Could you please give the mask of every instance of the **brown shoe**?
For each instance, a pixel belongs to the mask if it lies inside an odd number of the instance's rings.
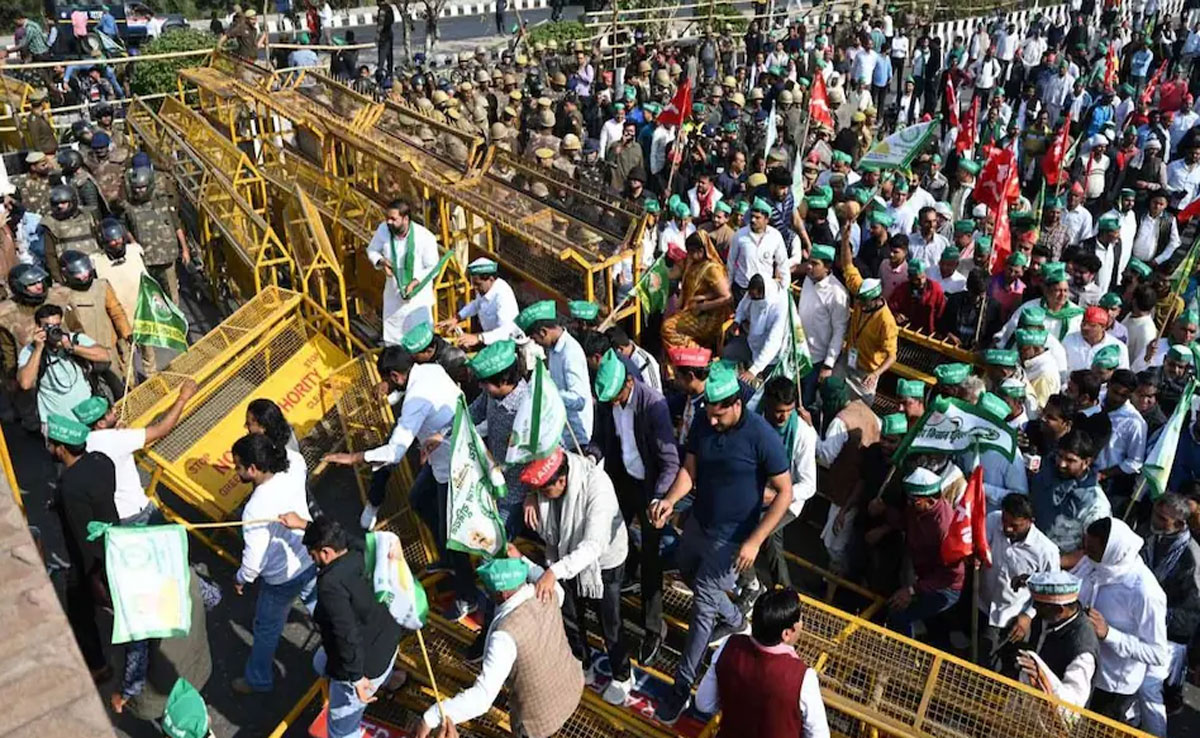
[[[231,683],[231,688],[236,694],[243,695],[249,695],[257,693],[247,682],[243,677],[236,677]]]

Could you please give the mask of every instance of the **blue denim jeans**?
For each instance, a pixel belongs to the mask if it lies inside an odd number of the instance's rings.
[[[730,540],[711,539],[693,516],[688,518],[676,556],[681,576],[694,593],[690,611],[687,641],[675,674],[675,687],[677,691],[689,690],[694,684],[707,649],[710,636],[720,621],[739,628],[745,619],[727,594],[735,587],[737,577],[733,562],[741,543]]]
[[[352,682],[329,679],[329,708],[327,738],[356,738],[360,736],[361,723],[367,704],[359,700]],[[393,672],[395,657],[394,654],[387,668],[382,674],[370,678],[371,691],[373,695]],[[313,667],[318,675],[325,676],[325,668],[327,664],[327,654],[321,646],[313,655]]]
[[[924,621],[950,609],[958,600],[961,595],[961,590],[949,589],[940,589],[932,591],[914,594],[908,607],[904,610],[891,613],[888,618],[888,627],[908,637],[913,637],[913,624],[919,621]]]
[[[281,584],[270,584],[260,581],[253,626],[253,640],[251,653],[245,667],[244,679],[251,688],[259,692],[268,692],[273,689],[274,673],[273,664],[275,652],[293,603],[298,596],[309,609],[315,602],[316,566],[311,566],[290,580]]]

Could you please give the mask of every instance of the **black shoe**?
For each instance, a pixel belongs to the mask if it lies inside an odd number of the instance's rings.
[[[486,643],[486,633],[480,632],[472,643],[467,649],[464,656],[464,660],[469,664],[474,665],[478,665],[483,662]]]
[[[749,632],[749,620],[744,618],[737,626],[723,622],[718,624],[713,630],[709,637],[708,644],[710,647],[719,645],[727,640],[731,635]]]
[[[638,663],[644,666],[650,664],[657,656],[662,644],[662,634],[655,632],[647,632],[641,642],[638,653]]]
[[[673,689],[669,696],[655,708],[655,719],[666,726],[674,725],[688,706],[690,701],[690,692],[679,692]]]

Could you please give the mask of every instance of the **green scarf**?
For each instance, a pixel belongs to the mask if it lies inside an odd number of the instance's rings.
[[[789,460],[794,453],[799,421],[799,415],[794,409],[781,427],[775,427],[776,432],[780,435],[785,449],[789,456]]]
[[[1060,321],[1060,327],[1057,338],[1061,341],[1069,331],[1069,320],[1084,313],[1084,309],[1073,304],[1068,301],[1062,308],[1056,311],[1049,309],[1044,298],[1039,302],[1045,310],[1048,317],[1056,319]]]
[[[393,268],[393,276],[396,281],[398,292],[407,299],[406,288],[411,283],[415,270],[415,250],[414,243],[415,229],[414,224],[410,222],[406,239],[405,254],[402,268],[397,272],[395,267],[397,262],[395,235],[389,230],[391,261]]]

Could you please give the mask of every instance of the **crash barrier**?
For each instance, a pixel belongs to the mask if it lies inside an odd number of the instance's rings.
[[[244,432],[245,410],[251,400],[264,397],[278,404],[295,433],[315,486],[326,473],[318,462],[327,452],[364,450],[385,443],[394,422],[389,407],[375,392],[378,376],[366,347],[342,328],[340,322],[303,294],[268,286],[161,370],[133,389],[117,404],[117,411],[129,427],[147,427],[173,403],[179,386],[190,377],[200,388],[171,432],[139,454],[139,461],[151,474],[150,490],[167,489],[173,498],[158,495],[168,519],[224,521],[232,516],[252,490],[235,475],[230,448]],[[427,543],[407,505],[407,496],[393,489],[381,519],[405,541],[405,554],[415,571],[429,563]],[[407,463],[392,472],[391,484],[407,489],[413,477]],[[229,560],[234,558],[212,537],[193,531],[201,540]],[[360,496],[365,497],[368,471],[353,472]]]

